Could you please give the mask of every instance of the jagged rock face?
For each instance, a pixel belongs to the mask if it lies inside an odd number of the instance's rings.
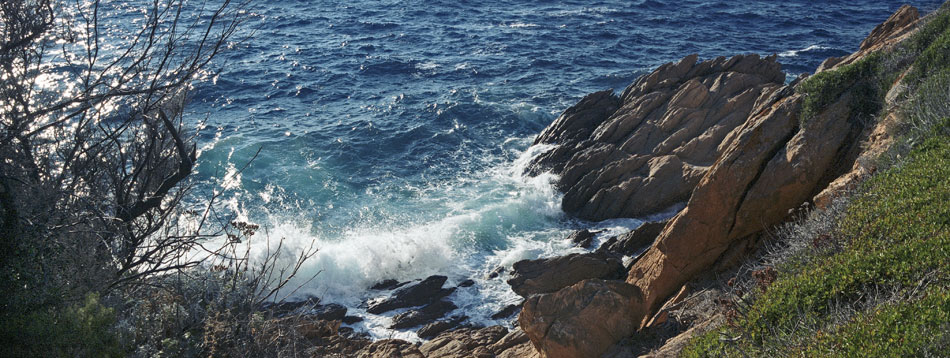
[[[634,333],[643,317],[641,292],[636,287],[620,281],[610,281],[592,279],[582,281],[554,293],[531,296],[525,303],[522,312],[519,316],[519,323],[536,348],[547,358],[578,358],[599,357],[614,343]]]
[[[358,358],[427,358],[416,346],[409,342],[396,339],[378,340],[360,350],[356,356]]]
[[[728,146],[695,188],[686,207],[669,222],[653,245],[629,270],[627,282],[637,286],[645,293],[646,310],[653,312],[672,294],[686,282],[712,267],[717,261],[728,261],[734,247],[741,247],[752,235],[784,221],[792,210],[822,191],[831,181],[852,166],[858,152],[863,152],[859,139],[867,137],[862,125],[851,120],[851,92],[847,91],[817,115],[802,123],[799,119],[802,96],[797,94],[791,95],[788,87],[772,94],[764,111],[756,111],[728,142]],[[869,54],[869,49],[879,49],[906,35],[916,21],[917,11],[910,7],[903,7],[886,22],[875,29],[856,54],[848,57],[846,62],[856,61]]]
[[[917,22],[920,18],[918,9],[909,5],[903,5],[883,23],[874,28],[866,39],[862,41],[859,51],[844,57],[832,57],[825,60],[816,71],[816,73],[837,68],[846,65],[853,63],[871,53],[891,46],[903,40],[916,29]]]
[[[537,357],[538,353],[532,348],[526,335],[520,329],[510,332],[502,326],[492,326],[479,329],[460,329],[442,334],[419,347],[420,351],[428,358],[494,358]]]
[[[657,212],[689,198],[690,192],[724,149],[722,144],[769,95],[784,82],[784,76],[774,56],[763,59],[756,55],[724,57],[697,63],[697,55],[691,55],[674,64],[663,65],[651,74],[641,77],[618,98],[608,91],[593,93],[566,111],[536,139],[536,144],[553,144],[554,148],[538,157],[529,169],[533,173],[549,170],[561,176],[557,187],[565,193],[562,205],[565,210],[582,218],[596,220],[621,217],[635,217]]]
[[[708,269],[729,246],[736,215],[748,190],[753,187],[766,164],[782,150],[786,142],[796,133],[801,97],[796,95],[780,101],[761,114],[752,118],[740,128],[738,134],[694,191],[686,207],[669,222],[654,244],[634,265],[629,272],[627,282],[637,286],[644,292],[648,311],[654,311],[662,299],[672,294],[687,281],[703,270]]]
[[[554,292],[583,280],[593,278],[622,278],[624,269],[621,262],[617,259],[604,254],[591,253],[587,254],[573,254],[551,258],[532,260],[523,260],[514,264],[512,278],[507,281],[513,291],[523,297],[527,297],[534,294]]]

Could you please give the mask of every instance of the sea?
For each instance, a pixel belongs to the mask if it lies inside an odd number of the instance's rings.
[[[366,313],[366,302],[392,293],[369,288],[382,280],[412,281],[432,275],[448,276],[447,288],[472,279],[475,285],[458,289],[449,297],[459,308],[448,315],[465,315],[472,324],[512,326],[514,318],[490,319],[501,308],[522,301],[505,283],[508,269],[517,261],[585,251],[564,239],[577,229],[601,230],[593,246],[646,220],[673,215],[679,206],[650,217],[587,222],[562,212],[553,174],[527,178],[522,172],[532,157],[549,148],[531,146],[535,137],[563,111],[588,93],[611,88],[619,92],[650,69],[695,53],[703,59],[740,54],[777,55],[789,80],[814,70],[825,58],[853,53],[867,34],[906,1],[771,1],[643,0],[549,1],[505,0],[466,1],[354,0],[350,1],[276,0],[248,4],[247,17],[227,50],[210,65],[214,75],[196,85],[185,118],[197,127],[198,165],[191,179],[196,197],[218,193],[218,210],[225,217],[261,226],[246,243],[253,263],[274,252],[282,254],[282,263],[309,249],[315,250],[279,296],[290,301],[311,298],[348,307],[348,313],[364,320],[348,326],[373,337],[418,340],[413,330],[389,330],[394,311],[378,315]],[[938,8],[940,1],[909,1],[926,13]]]

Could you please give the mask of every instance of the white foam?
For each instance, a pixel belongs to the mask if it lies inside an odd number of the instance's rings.
[[[785,51],[778,54],[779,57],[797,57],[800,53],[814,51],[819,50],[823,50],[832,49],[829,47],[817,45],[812,45],[802,49]]]

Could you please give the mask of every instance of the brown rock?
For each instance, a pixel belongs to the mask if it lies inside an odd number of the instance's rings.
[[[905,31],[920,18],[918,9],[909,5],[903,5],[883,23],[875,27],[868,36],[860,45],[860,50],[865,51],[884,44],[888,39],[896,35]]]
[[[573,254],[551,258],[532,260],[522,260],[513,265],[513,276],[507,282],[515,293],[525,297],[535,294],[553,292],[589,278],[621,278],[624,268],[619,260],[604,254],[592,253],[586,254]]]
[[[427,324],[418,330],[417,334],[420,338],[425,339],[433,338],[440,334],[449,330],[457,328],[461,326],[464,320],[469,318],[466,316],[455,316],[445,320],[441,320]]]
[[[610,281],[591,279],[583,281],[554,293],[532,296],[525,303],[524,308],[519,317],[519,323],[536,348],[547,358],[574,358],[599,357],[613,344],[635,332],[643,317],[642,304],[643,297],[637,288],[619,281]]]
[[[501,326],[491,326],[479,329],[460,329],[440,334],[439,336],[423,344],[419,349],[428,358],[453,358],[486,357],[493,357],[497,354],[488,347],[499,341],[509,333],[507,329]]]
[[[917,8],[907,5],[900,7],[888,20],[874,28],[869,35],[861,44],[859,51],[828,64],[823,64],[816,72],[831,70],[853,63],[873,52],[890,47],[906,39],[913,31],[916,27],[920,18]]]
[[[642,77],[624,91],[620,107],[607,100],[609,94],[602,92],[592,95],[570,109],[542,133],[537,142],[558,146],[535,159],[532,171],[550,170],[560,175],[558,187],[566,193],[561,204],[565,210],[585,219],[599,220],[618,217],[635,217],[658,212],[688,199],[692,190],[720,153],[720,145],[748,116],[762,99],[784,82],[784,75],[774,57],[762,59],[756,55],[723,57],[699,63],[697,55],[691,55],[674,64],[663,65],[652,73]],[[580,123],[597,128],[580,130]]]
[[[427,358],[416,346],[409,342],[396,339],[386,339],[373,342],[356,353],[356,358]]]
[[[739,133],[696,188],[686,207],[667,224],[655,243],[633,266],[628,275],[627,282],[637,286],[644,292],[647,312],[654,312],[662,301],[698,273],[710,267],[731,242],[731,231],[745,192],[752,187],[764,166],[783,148],[787,139],[794,135],[798,123],[797,114],[800,108],[801,97],[796,95],[773,104],[739,128]]]

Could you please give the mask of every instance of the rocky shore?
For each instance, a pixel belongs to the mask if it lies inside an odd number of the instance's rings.
[[[859,86],[846,84],[827,98],[808,97],[798,89],[802,77],[788,84],[775,56],[742,55],[704,60],[692,55],[657,68],[618,94],[610,90],[589,94],[561,115],[537,137],[535,144],[551,145],[552,149],[534,159],[528,174],[552,172],[559,176],[557,187],[565,193],[562,205],[566,212],[588,220],[640,217],[686,203],[669,221],[647,223],[625,234],[609,239],[589,253],[517,262],[504,276],[514,292],[525,298],[523,305],[506,308],[498,318],[517,316],[517,328],[466,326],[464,317],[443,317],[456,306],[444,298],[457,289],[443,287],[446,277],[434,276],[417,283],[387,283],[380,288],[394,289],[392,297],[367,304],[371,313],[409,307],[394,320],[393,328],[417,328],[421,338],[432,338],[421,345],[399,340],[371,341],[340,328],[346,313],[320,308],[331,313],[312,317],[308,326],[313,338],[327,342],[319,353],[328,356],[445,358],[450,357],[629,357],[653,351],[660,355],[673,354],[685,339],[705,329],[715,316],[672,324],[671,313],[689,306],[695,307],[710,298],[691,290],[690,283],[735,266],[762,242],[765,231],[788,220],[800,208],[815,205],[821,207],[876,169],[865,159],[883,151],[892,141],[893,112],[877,123],[866,120],[867,110],[857,102]],[[859,62],[913,34],[920,17],[916,8],[905,6],[873,30],[854,55],[826,60],[815,72],[831,71]],[[581,231],[568,238],[582,247],[589,247],[594,233]],[[902,88],[899,73],[884,106],[885,111]]]

